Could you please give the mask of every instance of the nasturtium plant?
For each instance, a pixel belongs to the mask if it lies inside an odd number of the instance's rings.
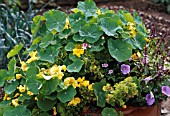
[[[65,116],[80,115],[82,111],[88,107],[94,107],[102,109],[101,113],[103,116],[112,115],[118,116],[118,112],[113,108],[118,107],[126,108],[126,104],[134,103],[138,104],[140,97],[140,104],[142,103],[146,105],[153,96],[157,97],[154,88],[158,84],[157,89],[161,99],[166,97],[162,95],[160,88],[169,89],[164,83],[157,81],[151,81],[159,76],[166,77],[165,82],[168,78],[167,73],[164,68],[156,69],[150,66],[160,65],[158,67],[164,67],[164,62],[163,60],[166,54],[163,49],[163,41],[158,39],[152,40],[149,38],[148,33],[141,19],[136,12],[132,14],[129,12],[124,10],[120,10],[116,12],[105,8],[98,8],[93,0],[86,0],[83,2],[79,2],[77,8],[73,9],[73,13],[67,14],[58,10],[51,10],[47,11],[42,15],[38,15],[34,17],[31,29],[34,39],[31,46],[23,53],[28,55],[28,57],[21,61],[18,53],[23,46],[22,44],[17,45],[7,54],[10,59],[7,70],[4,69],[0,70],[0,86],[4,86],[4,90],[5,94],[0,105],[2,115],[9,116],[12,114],[16,116],[20,113],[26,115],[57,115]],[[163,57],[157,56],[156,57],[153,51],[162,51]],[[156,45],[158,46],[158,50],[154,50]],[[152,49],[147,49],[149,45]],[[164,90],[163,94],[168,94]],[[158,70],[162,72],[157,74]],[[144,100],[146,95],[147,95],[146,101]],[[158,41],[159,44],[154,44]],[[147,83],[149,88],[146,88]],[[169,66],[167,63],[165,67]],[[134,102],[129,102],[130,100]]]

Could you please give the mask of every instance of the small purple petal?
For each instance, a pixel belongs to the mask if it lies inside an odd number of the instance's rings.
[[[168,96],[169,98],[170,96],[170,88],[167,86],[162,86],[162,93]]]
[[[146,98],[146,101],[149,106],[153,104],[155,101],[155,99],[153,95],[149,94],[147,94],[145,100]]]
[[[111,70],[107,71],[109,72],[107,73],[111,75],[113,72],[112,68]]]
[[[151,80],[153,79],[150,77],[145,77],[147,78],[143,79],[145,81],[145,85],[146,84]]]
[[[147,64],[149,63],[148,60],[147,56],[146,58],[145,56],[142,60],[142,63]]]
[[[123,74],[128,74],[130,71],[130,66],[128,65],[122,64],[121,66],[121,70]]]
[[[101,64],[103,65],[101,66],[105,68],[109,66],[108,65],[107,63],[103,63],[105,64]]]

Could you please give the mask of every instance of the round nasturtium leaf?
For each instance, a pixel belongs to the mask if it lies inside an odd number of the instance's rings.
[[[119,26],[117,20],[113,19],[115,18],[108,17],[104,17],[106,18],[101,18],[100,21],[100,25],[102,29],[105,33],[105,34],[109,36],[113,36],[116,35],[116,31],[119,29],[121,29],[121,26]]]
[[[24,106],[18,106],[15,108],[10,110],[6,110],[3,115],[4,116],[31,116],[31,114],[30,110],[29,110]]]
[[[87,17],[94,16],[96,13],[97,7],[94,1],[92,0],[85,0],[85,2],[78,2],[78,9],[84,12],[85,16]]]
[[[107,107],[105,108],[104,108],[102,112],[102,116],[118,116],[118,115],[117,111],[113,108],[109,108]]]
[[[57,94],[57,98],[63,103],[65,103],[72,100],[76,94],[76,91],[73,86],[69,86],[67,89],[62,91]]]
[[[98,25],[94,24],[86,24],[88,25],[84,25],[86,26],[79,31],[81,37],[82,36],[86,38],[86,39],[89,43],[93,43],[97,41],[98,39],[99,41],[100,36],[103,35],[103,32]]]
[[[56,30],[57,32],[61,32],[63,29],[65,25],[66,21],[66,14],[65,13],[58,10],[51,10],[45,13],[46,22],[46,26],[49,31]]]
[[[75,61],[71,64],[67,66],[67,71],[70,72],[79,72],[81,69],[84,63],[82,60],[77,60]]]
[[[116,40],[110,39],[108,41],[108,47],[110,55],[118,61],[121,62],[128,60],[132,55],[132,46],[128,43],[124,41],[120,40]]]
[[[39,108],[43,111],[47,111],[51,110],[54,106],[56,104],[57,100],[52,100],[45,98],[41,95],[39,95],[38,98],[37,104]]]

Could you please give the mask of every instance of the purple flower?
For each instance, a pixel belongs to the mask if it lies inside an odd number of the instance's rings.
[[[103,63],[105,64],[101,64],[103,65],[101,66],[105,68],[109,66],[108,65],[107,63]]]
[[[162,86],[162,93],[168,96],[169,98],[170,96],[170,88],[167,86]]]
[[[143,79],[145,81],[145,85],[146,84],[151,80],[153,79],[150,77],[145,77],[147,78]]]
[[[113,70],[111,68],[108,72],[109,75],[110,73],[110,76],[113,72]]]
[[[128,74],[130,71],[130,66],[128,65],[122,64],[121,66],[121,70],[123,74]]]
[[[146,64],[150,63],[148,61],[148,57],[144,57],[142,60],[142,63]]]
[[[146,95],[146,99],[145,97],[147,103],[149,106],[153,104],[155,101],[155,99],[153,93],[151,91],[151,93]]]

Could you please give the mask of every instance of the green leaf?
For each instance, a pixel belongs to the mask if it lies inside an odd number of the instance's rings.
[[[46,112],[42,112],[44,113],[40,113],[39,116],[52,116],[50,115]]]
[[[74,34],[73,36],[73,40],[77,42],[83,42],[85,39],[85,37],[83,37],[78,34]]]
[[[35,37],[40,27],[41,19],[41,15],[38,15],[33,18],[33,22],[31,26],[31,32],[33,35],[33,37]]]
[[[11,101],[9,100],[7,101],[6,99],[5,101],[1,101],[0,104],[0,109],[5,107],[9,105],[10,105]]]
[[[136,45],[138,48],[142,50],[143,48],[146,44],[145,36],[144,36],[141,34],[137,33],[136,38],[135,36]]]
[[[17,46],[16,44],[12,50],[9,51],[11,52],[8,52],[7,57],[8,58],[12,57],[20,52],[20,51],[23,47],[23,44],[21,43],[20,42]]]
[[[85,2],[78,2],[78,9],[84,12],[85,16],[87,17],[94,16],[96,13],[97,8],[98,9],[94,1],[92,0],[85,0]]]
[[[15,58],[13,58],[9,61],[8,66],[8,75],[13,76],[14,76],[14,75],[16,68],[16,62]]]
[[[65,25],[66,21],[66,14],[65,13],[58,10],[51,10],[45,13],[46,22],[46,26],[49,31],[56,30],[57,32],[61,32],[63,29]]]
[[[100,81],[102,82],[95,82],[93,86],[92,86],[94,90],[94,92],[97,98],[97,105],[101,107],[104,107],[106,102],[106,95],[102,88],[104,87],[102,86],[106,85],[106,82],[105,81]]]
[[[124,41],[120,40],[117,40],[109,39],[108,43],[108,47],[110,55],[118,61],[121,62],[128,60],[132,55],[132,46],[128,43]]]
[[[68,51],[73,51],[74,47],[75,49],[75,44],[73,42],[69,42],[65,47],[65,50]]]
[[[124,13],[124,17],[127,22],[135,23],[133,18],[131,14],[130,13],[126,13],[125,15]]]
[[[39,70],[37,66],[32,66],[27,70],[26,75],[27,79],[32,78],[36,78],[36,76],[39,72]]]
[[[84,19],[84,14],[82,12],[78,12],[74,14],[69,14],[68,18],[69,18],[71,28],[73,33],[77,33],[81,28],[83,28],[86,23],[86,21]]]
[[[73,53],[70,53],[69,55],[69,59],[73,61],[81,60],[77,57],[78,56],[73,55]]]
[[[52,33],[48,33],[47,35],[42,38],[41,39],[40,47],[42,48],[46,48],[49,44],[50,46],[51,41],[55,38],[54,37]]]
[[[57,97],[57,92],[54,92],[49,95],[45,95],[45,98],[52,100],[55,100]]]
[[[39,92],[39,87],[41,86],[41,82],[37,81],[35,76],[34,78],[30,78],[26,81],[26,85],[31,92],[35,94],[38,94]]]
[[[133,49],[136,49],[137,48],[135,40],[130,38],[129,38],[122,40],[128,43],[132,46]]]
[[[18,81],[12,81],[11,83],[7,83],[4,88],[5,93],[10,94],[14,92],[19,84]]]
[[[22,106],[17,106],[15,109],[7,110],[4,112],[3,116],[31,116],[31,114],[30,109],[29,111],[26,107]]]
[[[114,20],[114,19],[110,17],[105,17],[107,18],[101,18],[100,20],[101,24],[100,24],[103,31],[109,36],[114,36],[115,35],[117,30],[119,29],[123,29],[117,24],[117,20]]]
[[[62,91],[57,94],[57,98],[63,103],[65,103],[72,100],[76,94],[76,91],[73,86],[69,86],[67,89]]]
[[[98,52],[104,49],[104,47],[100,45],[96,46],[91,46],[93,47],[89,50],[92,52],[94,51]]]
[[[98,52],[99,51],[103,50],[104,48],[105,39],[100,39],[92,45],[90,49],[91,52],[96,51]]]
[[[82,60],[77,60],[75,61],[71,64],[67,66],[67,71],[70,72],[79,72],[81,69],[84,63]]]
[[[62,45],[57,45],[55,46],[49,46],[45,49],[41,49],[38,53],[38,57],[39,56],[41,61],[47,61],[51,63],[54,63],[55,62],[59,52],[59,50],[58,50],[61,46]]]
[[[71,33],[71,30],[70,29],[67,29],[63,30],[63,31],[59,33],[58,37],[61,39],[67,39]]]
[[[44,95],[49,95],[54,92],[57,88],[58,84],[59,86],[59,81],[57,77],[54,79],[48,80],[43,83],[43,85],[41,89],[41,93]]]
[[[104,108],[102,112],[102,116],[118,116],[118,115],[117,111],[113,108],[109,108],[107,107],[105,108]]]
[[[4,108],[0,108],[0,116],[5,116],[3,115],[5,111],[6,111],[6,112],[11,110],[14,109],[14,106],[9,106],[10,104],[7,106],[2,107]]]
[[[23,95],[21,96],[19,96],[18,99],[20,102],[24,102],[25,100],[29,100],[33,97],[31,96],[30,96],[25,92],[21,94]],[[24,103],[24,105],[25,105],[25,104]]]
[[[1,70],[0,71],[0,87],[4,86],[4,80],[7,76],[8,78],[7,71],[8,70],[3,69]]]
[[[37,104],[39,108],[43,111],[47,111],[51,110],[54,106],[56,104],[57,100],[52,100],[45,98],[41,95],[39,95],[38,98]]]
[[[137,12],[134,12],[133,14],[135,22],[138,24],[141,24],[142,22],[142,21],[141,17],[139,17]]]
[[[86,24],[88,25],[84,25],[86,26],[79,31],[81,37],[82,36],[86,38],[86,39],[89,43],[93,43],[97,41],[100,37],[102,34],[103,36],[103,33],[99,26],[95,24]]]

